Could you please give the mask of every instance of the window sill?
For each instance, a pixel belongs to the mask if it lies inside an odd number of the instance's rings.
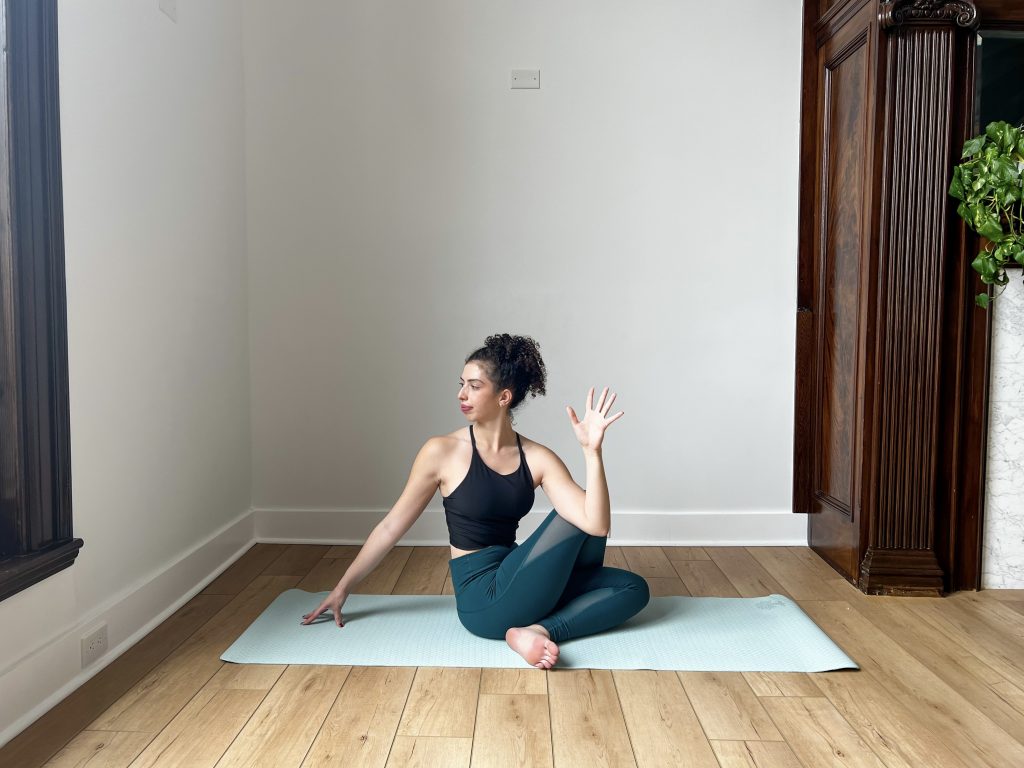
[[[0,561],[0,601],[1,601],[72,565],[84,543],[82,539],[72,539],[45,550]]]

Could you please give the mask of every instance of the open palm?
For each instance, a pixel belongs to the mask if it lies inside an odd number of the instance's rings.
[[[609,425],[622,416],[624,412],[620,411],[610,418],[606,417],[616,396],[614,391],[609,399],[605,401],[609,389],[605,386],[597,406],[593,406],[594,387],[591,387],[588,393],[584,418],[580,421],[571,406],[567,406],[567,411],[576,436],[584,450],[600,450],[605,431]]]

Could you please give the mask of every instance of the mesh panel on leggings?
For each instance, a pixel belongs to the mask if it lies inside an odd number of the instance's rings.
[[[555,515],[536,541],[520,567],[524,568],[537,559],[553,549],[580,535],[582,531],[559,515]]]

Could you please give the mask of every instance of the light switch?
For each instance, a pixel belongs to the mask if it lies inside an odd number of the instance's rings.
[[[159,9],[173,21],[177,22],[177,0],[159,0]]]
[[[511,89],[540,89],[539,78],[539,69],[513,69],[511,73]]]

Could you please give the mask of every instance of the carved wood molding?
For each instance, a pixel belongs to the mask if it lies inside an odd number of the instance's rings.
[[[903,26],[920,25],[954,25],[972,30],[978,26],[979,20],[977,9],[974,3],[969,0],[892,0],[881,4],[879,10],[879,22],[882,30],[889,30]]]

